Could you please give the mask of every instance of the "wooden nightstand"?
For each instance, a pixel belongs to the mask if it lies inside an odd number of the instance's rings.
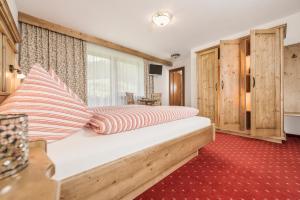
[[[14,175],[6,178],[0,181],[0,199],[3,200],[59,200],[59,183],[49,178],[54,175],[55,169],[53,164],[48,158],[46,152],[46,143],[43,141],[38,141],[30,143],[29,160],[29,164],[25,169]]]

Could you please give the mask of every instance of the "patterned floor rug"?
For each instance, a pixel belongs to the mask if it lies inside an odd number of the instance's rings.
[[[198,156],[183,166],[154,186],[135,199],[138,200],[211,200],[220,199],[233,200],[237,199],[252,200],[300,200],[300,137],[294,136],[289,136],[287,141],[282,144],[278,144],[246,138],[220,133],[218,133],[215,142],[201,149]]]

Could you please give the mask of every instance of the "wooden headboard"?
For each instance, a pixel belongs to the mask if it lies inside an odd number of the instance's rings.
[[[21,42],[21,38],[15,22],[9,8],[6,0],[0,0],[0,103],[9,95],[13,92],[20,83],[20,81],[16,77],[16,71],[12,72],[9,71],[9,66],[12,65],[16,68],[18,68],[18,63],[16,58],[17,52],[16,44]]]

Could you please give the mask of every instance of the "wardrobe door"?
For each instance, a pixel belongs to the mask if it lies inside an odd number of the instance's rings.
[[[198,93],[198,102],[199,114],[206,117],[210,118],[214,123],[218,124],[218,96],[217,92],[218,88],[218,48],[213,49],[197,54],[197,61]]]
[[[240,81],[239,77],[240,71],[240,40],[231,40],[229,41],[221,41],[220,48],[220,108],[220,128],[228,130],[240,130],[240,109],[239,111],[240,103]]]
[[[251,134],[255,136],[273,136],[278,137],[282,136],[282,96],[282,78],[283,46],[283,31],[280,27],[275,29],[259,30],[251,31],[251,61],[252,93],[251,91],[252,98],[251,102],[252,104],[251,127]]]

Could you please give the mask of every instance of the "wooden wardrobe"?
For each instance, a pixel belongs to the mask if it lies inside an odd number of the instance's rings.
[[[280,142],[286,138],[283,131],[283,42],[286,26],[280,26],[274,28],[262,30],[252,30],[249,36],[232,40],[221,40],[219,46],[214,48],[199,52],[197,56],[198,92],[198,105],[201,116],[209,117],[216,125],[222,131],[275,142]]]
[[[218,87],[219,73],[218,52],[218,48],[214,48],[209,50],[199,53],[197,59],[197,64],[198,68],[197,72],[198,86],[198,102],[199,114],[206,117],[210,118],[213,122],[217,124],[219,120],[218,113]]]

